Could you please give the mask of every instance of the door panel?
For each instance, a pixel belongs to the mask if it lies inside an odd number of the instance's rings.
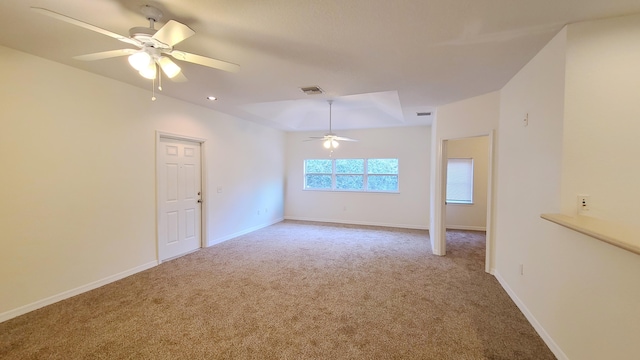
[[[159,208],[158,231],[158,251],[160,261],[172,258],[192,251],[201,247],[201,202],[201,183],[200,144],[196,142],[169,139],[161,137],[158,146],[158,204]]]

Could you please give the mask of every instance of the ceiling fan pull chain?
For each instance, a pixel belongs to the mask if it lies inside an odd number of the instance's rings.
[[[154,101],[156,100],[155,91],[155,79],[152,79],[152,96],[151,100]]]

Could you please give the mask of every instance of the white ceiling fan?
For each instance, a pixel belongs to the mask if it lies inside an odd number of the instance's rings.
[[[331,113],[333,100],[328,100],[329,106],[329,132],[324,135],[325,136],[319,137],[309,137],[309,139],[303,141],[312,141],[323,140],[323,146],[327,149],[336,149],[339,145],[339,141],[349,141],[354,142],[359,140],[345,137],[338,136],[332,132],[332,120]]]
[[[174,20],[169,21],[159,29],[155,30],[154,25],[163,15],[160,10],[151,6],[143,5],[140,12],[149,20],[149,27],[134,27],[130,29],[130,36],[123,36],[73,18],[42,8],[34,7],[30,8],[39,13],[113,38],[136,47],[137,49],[128,48],[101,52],[77,56],[73,58],[85,61],[91,61],[129,55],[129,62],[134,69],[138,70],[141,76],[150,79],[155,79],[160,73],[159,68],[167,77],[177,81],[185,81],[186,77],[181,74],[181,69],[171,58],[229,72],[239,72],[239,65],[174,49],[174,45],[196,34],[193,30],[186,25]]]

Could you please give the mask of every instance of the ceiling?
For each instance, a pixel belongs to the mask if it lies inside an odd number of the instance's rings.
[[[164,82],[162,94],[286,131],[326,130],[328,126],[329,98],[333,100],[333,129],[346,129],[430,125],[434,116],[416,116],[417,112],[434,112],[438,106],[500,89],[524,65],[567,23],[640,12],[640,1],[636,0],[386,0],[312,0],[157,0],[1,0],[0,5],[0,45],[9,47],[149,90],[150,102],[152,84],[130,67],[125,57],[88,62],[72,59],[76,55],[126,48],[126,43],[31,11],[29,7],[42,7],[125,36],[131,27],[149,25],[138,9],[143,5],[152,5],[165,13],[155,29],[172,19],[190,26],[197,34],[176,45],[176,49],[239,64],[241,72],[231,73],[178,61],[188,82]],[[299,88],[313,85],[323,88],[324,94],[307,96]],[[217,101],[205,100],[208,95],[217,96]]]

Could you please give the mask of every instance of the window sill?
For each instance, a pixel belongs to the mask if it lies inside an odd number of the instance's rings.
[[[586,235],[634,253],[640,255],[640,243],[637,239],[638,230],[608,221],[587,216],[581,216],[573,217],[562,214],[541,214],[540,217],[544,219]]]
[[[354,190],[343,190],[321,189],[302,189],[302,191],[317,192],[322,192],[343,193],[356,193],[377,194],[400,194],[400,192],[398,191],[376,191]]]

